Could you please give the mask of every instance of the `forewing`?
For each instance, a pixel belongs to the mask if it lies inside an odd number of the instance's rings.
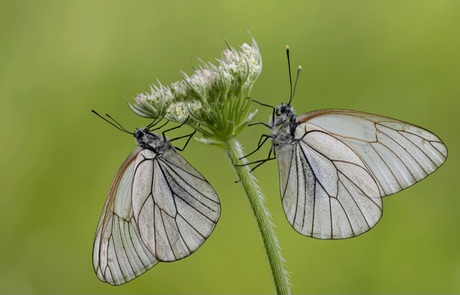
[[[393,194],[414,184],[432,173],[444,163],[447,157],[447,148],[441,140],[436,135],[425,129],[399,120],[367,113],[345,110],[324,110],[304,114],[298,118],[300,122],[306,123],[314,127],[299,125],[298,130],[298,137],[304,132],[303,126],[307,128],[316,128],[321,130],[350,147],[365,164],[367,168],[372,174],[379,186],[381,196]]]
[[[198,249],[211,234],[220,216],[220,205],[217,194],[207,180],[182,157],[172,149],[168,150],[160,157],[152,151],[146,149],[141,151],[135,165],[133,189],[133,207],[134,215],[142,241],[159,261],[174,261],[186,257]]]
[[[119,285],[127,282],[140,275],[158,263],[158,261],[149,249],[145,245],[141,238],[136,221],[133,217],[133,211],[131,203],[133,179],[135,168],[135,160],[141,149],[137,148],[127,158],[119,170],[112,184],[103,209],[99,223],[97,227],[93,249],[93,265],[96,273],[99,279],[112,285]]]

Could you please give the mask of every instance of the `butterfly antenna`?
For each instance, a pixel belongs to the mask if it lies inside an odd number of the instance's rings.
[[[290,92],[288,105],[290,105],[293,98],[293,91],[294,93],[292,82],[291,64],[290,59],[290,50],[288,45],[286,45],[286,52],[288,67],[289,82],[290,88]]]
[[[288,66],[289,79],[290,89],[290,95],[288,105],[291,105],[291,103],[295,95],[296,90],[301,70],[302,69],[301,66],[298,67],[295,79],[294,85],[293,86],[292,79],[291,65],[290,58],[290,51],[289,46],[286,46],[286,51]]]
[[[134,134],[125,128],[113,118],[110,115],[106,114],[106,116],[111,120],[109,120],[98,113],[94,110],[92,110],[93,113],[102,119],[116,128],[121,131],[130,134]]]
[[[302,68],[301,66],[298,66],[297,73],[296,72],[296,77],[293,90],[292,95],[290,102],[291,102],[291,101],[295,95],[296,90],[297,86],[297,85],[299,78]]]

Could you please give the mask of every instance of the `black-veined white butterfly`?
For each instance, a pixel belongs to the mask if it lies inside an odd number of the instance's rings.
[[[431,174],[444,163],[447,157],[447,148],[438,137],[426,129],[398,120],[373,114],[343,109],[327,109],[308,112],[297,117],[291,104],[294,93],[291,82],[291,93],[289,102],[274,108],[269,124],[262,123],[271,129],[271,134],[262,136],[256,151],[270,138],[273,144],[267,159],[253,162],[258,164],[253,170],[265,161],[277,158],[279,171],[280,189],[283,209],[290,224],[300,234],[320,239],[339,239],[355,237],[369,230],[376,225],[382,215],[382,197],[396,193],[414,184]]]
[[[99,116],[121,130],[134,135],[138,145],[127,158],[118,171],[110,188],[96,231],[93,249],[93,266],[99,279],[112,285],[124,284],[140,275],[158,263],[175,261],[188,256],[197,250],[209,236],[215,227],[220,215],[220,203],[216,192],[206,179],[181,156],[165,137],[154,133],[149,129],[156,124],[151,124],[145,128],[139,129],[132,133],[122,127],[112,119],[116,125],[94,112]],[[188,135],[187,144],[193,134]]]

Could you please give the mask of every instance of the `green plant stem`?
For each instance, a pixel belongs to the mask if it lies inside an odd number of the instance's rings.
[[[279,244],[275,233],[273,227],[270,214],[264,203],[265,198],[260,189],[255,178],[250,171],[249,166],[235,166],[236,172],[245,191],[251,206],[261,234],[275,285],[277,294],[290,294],[288,275],[284,268],[284,260],[281,255]],[[240,160],[244,155],[240,143],[234,138],[232,138],[227,141],[226,149],[233,164],[246,164],[246,159]]]

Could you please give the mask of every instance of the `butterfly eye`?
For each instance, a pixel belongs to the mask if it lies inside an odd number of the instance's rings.
[[[288,106],[284,104],[280,105],[277,109],[276,107],[276,111],[275,111],[277,116],[280,116],[286,113],[288,109]]]
[[[137,129],[134,134],[134,137],[138,140],[139,140],[143,137],[144,133],[141,129]]]

